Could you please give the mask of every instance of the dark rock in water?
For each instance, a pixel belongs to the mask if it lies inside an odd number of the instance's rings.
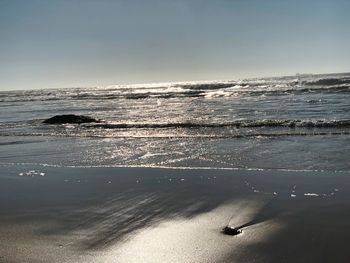
[[[238,228],[234,228],[227,226],[224,228],[223,228],[222,232],[227,235],[233,235],[231,236],[237,235],[241,233],[241,230]]]
[[[57,115],[48,119],[44,120],[43,123],[48,124],[78,124],[96,122],[100,122],[100,121],[88,116],[78,115],[68,114],[70,115]]]

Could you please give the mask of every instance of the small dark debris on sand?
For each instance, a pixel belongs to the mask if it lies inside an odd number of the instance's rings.
[[[43,123],[48,124],[80,124],[84,123],[101,122],[101,121],[88,116],[70,114],[66,115],[57,115],[43,121]]]
[[[229,235],[234,236],[240,234],[242,232],[239,228],[235,228],[228,226],[227,226],[223,228],[222,233],[226,234],[224,235]]]

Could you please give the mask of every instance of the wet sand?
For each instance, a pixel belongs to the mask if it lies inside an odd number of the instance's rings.
[[[192,170],[137,168],[69,168],[26,165],[0,165],[0,262],[227,262],[347,262],[350,257],[350,252],[347,247],[350,234],[350,173],[273,171],[221,170]],[[242,228],[242,233],[237,236],[226,236],[220,231],[227,225]]]

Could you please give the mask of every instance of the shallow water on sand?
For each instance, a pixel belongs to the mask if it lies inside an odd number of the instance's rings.
[[[349,171],[350,165],[350,74],[332,74],[330,75],[315,75],[224,81],[175,83],[169,83],[89,88],[0,92],[0,163],[37,163],[57,165],[84,166],[141,166],[273,169]],[[56,125],[43,125],[42,120],[59,114],[82,114],[103,120],[101,123]]]

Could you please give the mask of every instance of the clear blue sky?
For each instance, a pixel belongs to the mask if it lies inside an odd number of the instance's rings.
[[[342,0],[197,0],[190,1],[162,0],[116,0],[0,0],[0,89],[5,90],[16,89],[106,85],[115,84],[192,80],[231,79],[254,76],[266,76],[303,73],[349,72],[350,68],[350,1]]]

